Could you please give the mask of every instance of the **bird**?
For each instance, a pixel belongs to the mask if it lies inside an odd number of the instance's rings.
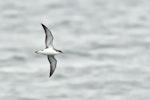
[[[45,45],[46,45],[45,49],[37,51],[35,51],[35,53],[40,54],[46,55],[50,64],[50,71],[49,76],[50,78],[53,74],[56,68],[57,62],[56,57],[55,59],[55,55],[57,55],[63,53],[62,51],[54,48],[53,44],[53,40],[54,38],[51,32],[45,25],[41,23],[42,26],[44,30],[45,34]]]

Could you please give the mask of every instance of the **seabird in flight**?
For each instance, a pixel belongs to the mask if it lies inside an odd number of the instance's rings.
[[[50,30],[43,24],[41,24],[45,32],[46,37],[45,38],[45,42],[46,48],[43,50],[37,51],[34,53],[40,54],[47,55],[48,60],[50,63],[50,72],[49,77],[51,77],[54,72],[56,68],[57,61],[54,56],[59,54],[63,52],[60,50],[55,49],[53,46],[53,36]]]

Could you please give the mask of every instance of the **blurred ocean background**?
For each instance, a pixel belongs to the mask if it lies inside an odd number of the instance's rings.
[[[150,0],[0,0],[0,100],[150,100]],[[55,38],[54,43],[55,48],[62,50],[65,53],[56,57],[58,62],[55,72],[51,78],[49,78],[49,63],[46,56],[34,54],[35,51],[45,48],[44,40],[45,36],[43,29],[40,24],[41,23],[45,24],[52,32]]]

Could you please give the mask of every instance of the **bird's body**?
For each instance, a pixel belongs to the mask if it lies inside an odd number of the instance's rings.
[[[63,52],[60,50],[55,49],[53,46],[53,36],[49,29],[44,25],[42,24],[43,27],[46,35],[45,41],[46,47],[44,50],[37,51],[34,53],[40,54],[47,55],[48,60],[50,63],[50,72],[49,77],[51,77],[54,72],[56,67],[57,61],[54,56],[59,54]]]
[[[35,53],[46,55],[57,55],[61,53],[55,50],[57,49],[51,48],[46,48],[46,49],[38,51]]]

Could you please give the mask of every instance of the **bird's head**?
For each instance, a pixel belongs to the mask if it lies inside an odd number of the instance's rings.
[[[64,53],[60,50],[59,51],[60,53]]]
[[[62,53],[64,53],[60,50],[56,50],[57,52]]]

